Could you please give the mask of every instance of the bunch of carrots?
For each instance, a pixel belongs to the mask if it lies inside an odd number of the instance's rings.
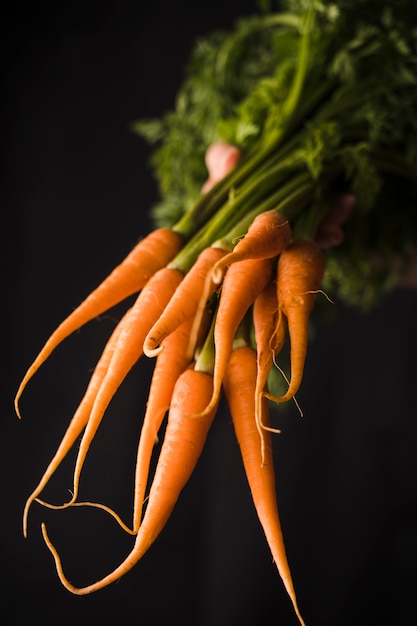
[[[141,559],[162,531],[202,452],[223,393],[227,400],[256,510],[278,570],[300,623],[305,624],[297,603],[278,513],[271,441],[275,428],[270,424],[270,403],[281,404],[294,400],[302,382],[308,344],[309,318],[327,271],[327,257],[320,241],[326,231],[335,245],[343,240],[340,224],[352,210],[352,194],[360,194],[359,177],[363,183],[368,171],[400,179],[416,193],[416,166],[400,155],[399,146],[369,145],[369,154],[364,158],[364,126],[352,117],[344,135],[330,136],[349,110],[363,102],[363,90],[332,80],[319,86],[310,99],[303,90],[311,87],[313,45],[324,45],[314,37],[314,1],[300,20],[279,15],[275,23],[286,32],[299,23],[299,55],[291,55],[292,71],[281,109],[283,123],[273,128],[265,120],[265,134],[245,151],[229,143],[215,141],[205,153],[208,178],[191,207],[172,224],[158,227],[138,242],[125,259],[54,331],[22,379],[14,404],[20,417],[19,400],[30,379],[63,340],[87,323],[133,295],[137,297],[118,322],[102,351],[86,390],[56,452],[24,507],[23,528],[26,537],[29,511],[33,501],[54,509],[82,506],[98,507],[113,516],[124,530],[136,537],[131,551],[114,571],[86,587],[76,587],[66,578],[58,552],[42,524],[43,537],[54,558],[59,578],[68,590],[81,596],[102,588],[123,576]],[[154,359],[154,368],[137,451],[132,524],[128,526],[113,509],[101,503],[78,500],[80,476],[91,443],[111,401],[134,365],[143,357]],[[58,505],[42,500],[41,493],[75,443],[79,441],[70,500]],[[150,464],[165,416],[168,420],[155,471],[150,477]],[[270,377],[279,371],[284,381],[283,394],[271,393]],[[279,368],[277,360],[285,345],[289,346],[289,375]],[[336,225],[331,219],[336,198],[345,197]],[[321,171],[312,166],[311,154],[320,154]],[[401,88],[409,95],[409,75],[403,74]],[[374,102],[381,104],[381,93],[377,90]],[[403,213],[412,222],[416,213]],[[352,170],[352,155],[358,161]],[[319,143],[328,137],[328,146]],[[276,122],[276,108],[271,119]]]
[[[307,348],[308,319],[319,289],[325,266],[323,253],[313,239],[293,239],[289,221],[281,211],[269,210],[255,216],[245,234],[236,240],[234,235],[203,248],[187,273],[177,266],[184,247],[183,237],[174,229],[158,228],[140,241],[125,259],[53,333],[25,375],[16,397],[16,409],[19,415],[19,399],[28,382],[61,341],[85,324],[134,293],[139,292],[137,299],[115,327],[96,366],[87,389],[55,455],[27,501],[24,512],[24,532],[26,536],[29,508],[34,501],[55,509],[84,505],[99,507],[113,515],[125,530],[137,536],[132,551],[113,572],[87,587],[77,588],[66,579],[59,556],[43,525],[43,536],[55,559],[58,574],[64,586],[75,594],[88,594],[118,579],[135,565],[159,535],[200,456],[223,390],[229,406],[254,502],[274,559],[300,621],[304,623],[298,609],[283,540],[277,505],[269,417],[267,399],[283,403],[293,398],[301,383]],[[130,529],[115,512],[104,504],[78,501],[80,475],[88,450],[110,401],[133,366],[144,355],[156,359],[137,452],[133,520]],[[60,506],[39,499],[41,493],[62,461],[81,435],[75,466],[71,499]],[[276,357],[284,346],[287,332],[291,342],[291,378],[285,395],[276,397],[268,393],[268,377]],[[218,144],[212,147],[222,165],[204,188],[215,185],[215,178],[233,167],[240,154],[234,147]],[[150,490],[147,495],[150,462],[162,423],[168,411],[167,426]]]

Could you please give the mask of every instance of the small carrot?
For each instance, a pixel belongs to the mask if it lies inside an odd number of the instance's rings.
[[[235,334],[246,313],[257,297],[272,277],[272,264],[270,259],[249,259],[234,263],[227,272],[223,281],[216,316],[214,331],[215,359],[213,377],[214,381],[212,399],[205,409],[208,413],[218,401],[221,390],[222,381],[232,349]]]
[[[42,524],[42,530],[45,541],[54,558],[58,575],[63,585],[74,594],[85,595],[98,590],[114,582],[131,570],[148,550],[159,535],[169,518],[182,490],[188,481],[202,452],[208,432],[218,407],[216,405],[210,413],[202,417],[190,418],[189,415],[199,413],[207,404],[212,394],[213,380],[211,374],[190,367],[183,372],[177,381],[174,390],[163,443],[154,475],[144,516],[132,550],[119,566],[101,580],[84,587],[75,587],[65,576],[58,552],[48,537],[45,524]]]
[[[30,507],[34,500],[50,508],[65,508],[73,503],[77,496],[77,491],[73,491],[71,500],[62,505],[53,505],[37,498],[37,497],[43,490],[61,463],[64,459],[87,424],[92,407],[97,393],[107,371],[121,328],[120,322],[116,327],[107,343],[90,379],[86,392],[68,427],[58,448],[37,486],[27,500],[24,508],[23,521],[23,531],[25,538],[27,535],[27,519]]]
[[[291,376],[289,386],[285,394],[279,397],[267,394],[268,398],[277,402],[285,402],[292,398],[298,390],[302,380],[308,344],[308,331],[309,317],[315,301],[325,269],[325,258],[323,253],[314,241],[307,239],[296,239],[280,254],[277,271],[277,295],[280,312],[284,314],[287,320],[290,343],[290,356]]]
[[[291,235],[291,228],[287,218],[280,212],[269,210],[261,213],[255,217],[250,226],[246,235],[240,239],[232,251],[217,262],[213,269],[212,274],[214,282],[218,284],[221,282],[225,271],[232,263],[246,259],[265,258],[271,258],[275,257],[287,246],[290,241]]]
[[[19,409],[19,400],[27,384],[39,368],[62,341],[85,324],[136,292],[140,291],[153,274],[168,263],[182,247],[183,241],[179,234],[168,228],[160,228],[152,232],[139,242],[128,255],[107,277],[58,327],[49,338],[32,364],[27,371],[18,389],[15,399],[15,408],[17,415],[21,417]]]
[[[189,317],[195,315],[204,289],[206,289],[204,299],[209,298],[217,287],[211,281],[207,289],[205,285],[207,276],[216,262],[227,253],[220,248],[216,247],[208,247],[201,252],[193,266],[188,271],[161,315],[146,336],[143,347],[145,356],[154,357],[162,350],[162,341]]]
[[[257,365],[255,395],[255,412],[256,420],[261,438],[263,437],[262,429],[265,428],[261,418],[262,413],[261,408],[263,392],[267,390],[267,381],[275,358],[280,352],[284,345],[286,337],[286,321],[283,315],[278,314],[278,306],[276,281],[272,279],[254,301],[253,310],[253,321],[254,335],[257,352]]]
[[[246,474],[257,513],[267,539],[274,560],[300,623],[306,626],[298,607],[291,573],[287,558],[279,515],[276,494],[275,476],[270,432],[265,432],[264,459],[261,453],[261,441],[255,417],[255,385],[257,370],[257,360],[256,351],[248,346],[235,348],[230,357],[226,370],[223,384],[236,435],[240,448]],[[264,397],[262,409],[264,422],[268,424],[268,415],[267,404]]]

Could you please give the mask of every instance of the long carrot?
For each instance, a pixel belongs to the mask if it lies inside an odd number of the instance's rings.
[[[246,313],[259,294],[268,283],[272,276],[272,264],[270,259],[250,259],[237,262],[230,266],[223,281],[216,316],[216,321],[214,329],[215,359],[213,377],[214,381],[213,388],[213,395],[205,410],[209,412],[218,401],[221,390],[222,381],[232,349],[235,334]]]
[[[277,402],[285,402],[292,398],[298,390],[302,380],[308,344],[308,333],[309,317],[315,301],[325,269],[325,258],[323,253],[314,241],[307,239],[296,239],[280,254],[277,271],[277,294],[280,312],[284,314],[288,323],[288,330],[290,341],[290,356],[291,376],[289,386],[285,394],[279,397],[267,394],[268,398]]]
[[[53,505],[42,500],[37,497],[43,490],[61,463],[64,459],[87,424],[89,417],[95,398],[106,373],[119,335],[121,330],[120,322],[116,327],[107,343],[90,379],[86,392],[71,421],[57,450],[37,486],[27,500],[24,508],[23,521],[23,531],[25,538],[27,535],[27,519],[30,506],[34,500],[50,508],[65,508],[73,503],[78,494],[73,492],[71,500],[62,505]]]
[[[149,495],[146,511],[132,550],[119,566],[102,579],[90,585],[79,588],[70,583],[64,574],[59,554],[49,538],[44,524],[42,524],[42,530],[45,541],[54,558],[58,575],[63,585],[74,594],[85,595],[98,590],[114,582],[131,570],[147,551],[158,536],[168,520],[182,490],[188,481],[204,447],[207,435],[217,409],[216,405],[210,413],[202,417],[190,418],[189,415],[199,413],[207,404],[212,394],[213,380],[211,375],[203,371],[198,371],[191,367],[185,370],[178,379],[174,389],[165,435]]]
[[[196,312],[205,287],[207,276],[217,261],[225,255],[226,251],[216,247],[208,247],[201,252],[193,266],[187,273],[161,315],[146,336],[143,347],[145,355],[152,357],[157,355],[162,349],[162,341],[189,317],[193,316]],[[210,279],[209,287],[205,292],[204,298],[209,298],[217,287]]]
[[[239,261],[258,258],[262,259],[275,257],[287,246],[291,238],[291,228],[287,218],[283,214],[276,211],[271,210],[263,212],[256,216],[250,226],[246,235],[240,239],[231,252],[218,261],[214,267],[212,273],[213,279],[216,284],[220,283],[227,268],[233,263]]]
[[[190,316],[181,326],[177,328],[164,339],[164,349],[157,357],[151,383],[146,410],[141,431],[137,455],[135,485],[133,527],[134,531],[138,530],[140,523],[144,498],[148,477],[150,460],[163,418],[169,408],[177,380],[191,362],[191,351],[194,352],[195,346],[190,346],[190,334],[194,319]],[[209,319],[205,318],[200,329],[200,334],[204,334],[208,327]]]
[[[254,504],[275,562],[300,623],[305,626],[297,604],[295,591],[286,553],[277,504],[274,466],[270,436],[268,431],[264,433],[264,459],[261,452],[261,441],[255,417],[255,385],[257,369],[257,360],[256,351],[247,345],[233,350],[227,366],[223,383],[226,397],[232,418]],[[264,397],[263,408],[263,421],[268,424],[267,404]]]
[[[160,228],[152,232],[139,242],[127,256],[107,277],[58,327],[49,338],[34,361],[29,368],[20,384],[15,399],[15,408],[17,415],[21,417],[19,409],[19,400],[27,384],[39,368],[62,341],[85,324],[136,292],[140,291],[153,274],[168,263],[182,247],[183,241],[179,234],[168,228]]]
[[[104,377],[94,399],[88,421],[81,440],[76,460],[73,478],[73,493],[77,494],[80,474],[89,448],[108,406],[117,390],[131,369],[143,354],[142,347],[144,338],[149,329],[161,313],[183,277],[181,272],[166,267],[157,271],[148,282],[140,293],[132,307],[127,311],[121,321],[122,327],[120,332]]]

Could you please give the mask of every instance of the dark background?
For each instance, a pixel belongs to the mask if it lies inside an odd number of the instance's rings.
[[[194,39],[253,10],[254,2],[230,0],[204,2],[155,0],[151,3],[124,1],[14,5],[3,18],[2,179],[1,276],[2,280],[1,489],[1,621],[5,624],[92,624],[103,620],[157,626],[170,622],[206,626],[249,626],[273,623],[290,626],[297,623],[256,518],[227,410],[221,409],[198,467],[162,535],[135,569],[119,582],[89,597],[75,597],[62,588],[40,533],[40,522],[46,520],[51,537],[60,551],[67,576],[77,585],[88,584],[114,568],[129,550],[132,541],[104,513],[82,509],[55,513],[34,504],[29,515],[29,538],[23,539],[21,525],[22,508],[53,454],[79,400],[101,348],[119,314],[118,310],[89,325],[64,343],[31,382],[21,401],[22,422],[14,414],[13,397],[21,377],[51,331],[98,283],[151,227],[147,214],[158,193],[148,165],[149,147],[128,130],[131,120],[160,115],[172,107]],[[376,310],[365,316],[339,305],[337,317],[331,323],[315,316],[315,335],[309,353],[304,383],[298,398],[305,414],[302,420],[294,407],[274,417],[283,432],[275,438],[278,495],[287,549],[302,613],[310,626],[397,625],[408,623],[417,571],[417,416],[415,393],[417,366],[417,292],[397,290]],[[107,502],[130,520],[133,464],[150,371],[148,362],[133,369],[100,429],[83,472],[81,497]],[[71,456],[45,494],[62,502],[70,483]]]

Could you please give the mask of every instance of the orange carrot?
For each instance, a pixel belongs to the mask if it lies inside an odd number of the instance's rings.
[[[183,277],[180,271],[165,267],[156,272],[148,282],[140,293],[132,307],[127,311],[121,321],[122,327],[112,354],[107,370],[94,399],[89,418],[80,443],[73,476],[73,492],[77,494],[80,474],[89,448],[109,404],[118,389],[135,363],[139,360],[143,353],[142,348],[144,338],[149,329],[161,313]]]
[[[168,263],[182,247],[183,241],[179,234],[168,228],[161,228],[152,232],[139,242],[129,254],[89,296],[60,324],[47,341],[36,358],[27,371],[20,385],[15,398],[15,407],[16,413],[20,418],[19,400],[27,384],[39,368],[48,358],[53,351],[65,338],[85,324],[136,292],[140,291],[153,274]]]
[[[290,341],[290,356],[291,376],[289,386],[285,394],[279,397],[267,394],[268,398],[277,402],[285,402],[292,398],[298,390],[302,380],[308,344],[308,331],[309,317],[315,301],[325,269],[325,259],[323,253],[314,241],[306,239],[296,239],[281,254],[278,261],[277,278],[277,294],[280,312],[284,314],[288,323],[288,330]]]
[[[157,357],[151,383],[146,410],[141,431],[137,455],[135,483],[133,529],[135,533],[139,529],[144,498],[148,477],[149,465],[154,447],[162,421],[170,405],[174,388],[177,380],[190,363],[191,359],[190,351],[194,352],[194,346],[189,346],[189,338],[194,319],[190,316],[181,326],[177,328],[164,339],[164,349]],[[204,319],[200,333],[204,334],[208,326],[208,319]]]
[[[238,242],[232,251],[217,262],[213,269],[212,274],[214,282],[218,284],[220,283],[227,268],[233,263],[241,260],[258,258],[262,259],[275,257],[287,246],[290,241],[291,235],[291,228],[287,218],[283,214],[276,211],[271,210],[258,214],[251,224],[246,235]]]
[[[224,376],[224,389],[241,452],[245,470],[256,510],[264,531],[274,560],[301,625],[306,626],[297,605],[296,596],[286,553],[277,504],[274,466],[271,443],[269,432],[264,433],[265,441],[264,451],[265,459],[261,455],[261,441],[255,418],[255,385],[257,370],[257,358],[255,350],[247,345],[233,350]],[[268,422],[267,404],[264,397],[262,409],[264,423]]]
[[[254,335],[257,351],[257,366],[255,396],[255,412],[256,420],[261,438],[263,437],[262,429],[266,426],[262,424],[261,415],[262,394],[266,390],[268,377],[272,367],[275,358],[279,353],[283,347],[286,336],[286,321],[283,315],[278,315],[278,310],[277,289],[275,280],[271,280],[268,284],[255,300],[253,308],[253,319]]]
[[[165,337],[166,337],[177,328],[189,317],[193,316],[196,312],[205,287],[206,278],[213,266],[226,252],[220,248],[214,247],[208,247],[202,251],[194,264],[186,275],[161,315],[146,336],[143,348],[145,355],[152,357],[157,355],[162,349],[162,343]],[[209,289],[206,289],[204,299],[209,298],[217,287],[210,281]]]
[[[223,281],[216,317],[214,332],[215,357],[213,377],[214,381],[212,399],[205,409],[208,413],[218,401],[221,390],[222,381],[232,349],[235,334],[248,309],[272,277],[272,262],[268,259],[250,259],[234,263],[228,270]]]
[[[74,594],[85,595],[98,590],[114,582],[131,570],[147,551],[158,536],[167,522],[184,486],[188,481],[202,452],[208,432],[216,412],[217,406],[208,414],[202,417],[190,418],[190,414],[199,413],[207,404],[212,394],[213,380],[211,375],[205,372],[189,368],[179,377],[174,389],[165,435],[152,484],[144,517],[131,552],[113,571],[99,581],[84,587],[75,587],[65,576],[59,555],[49,538],[44,523],[41,528],[47,545],[54,557],[58,575],[63,585]]]
[[[132,528],[128,527],[114,510],[103,504],[89,501],[75,502],[76,493],[70,503],[74,506],[88,506],[104,510],[112,516],[128,534],[137,534],[140,524],[142,509],[149,471],[150,462],[161,424],[170,404],[174,387],[177,379],[190,363],[197,345],[190,344],[190,332],[193,325],[193,318],[188,318],[183,324],[169,335],[164,341],[164,350],[157,356],[151,382],[145,414],[142,425],[137,454]],[[211,320],[210,315],[204,315],[196,339],[196,344],[203,340]]]
[[[55,454],[37,486],[28,499],[25,505],[23,517],[23,531],[25,538],[27,535],[27,519],[30,506],[34,500],[50,508],[65,508],[73,503],[77,496],[77,491],[73,492],[71,500],[62,505],[53,505],[37,498],[70,450],[86,425],[97,393],[107,371],[121,328],[120,322],[113,332],[97,364],[91,377],[84,397],[73,417]]]

